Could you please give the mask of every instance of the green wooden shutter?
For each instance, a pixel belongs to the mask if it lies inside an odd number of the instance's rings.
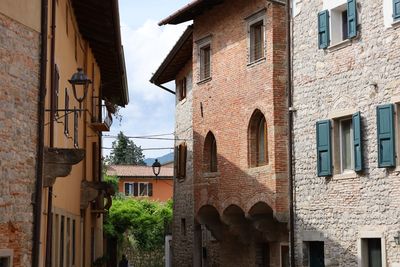
[[[318,37],[319,47],[320,49],[324,49],[328,47],[330,42],[329,29],[329,11],[327,10],[325,10],[318,13]]]
[[[361,124],[361,116],[360,112],[356,112],[358,113],[353,114],[352,118],[353,136],[353,143],[354,163],[354,170],[357,171],[362,171],[363,169],[363,162],[362,145]]]
[[[381,105],[377,107],[377,126],[378,148],[378,167],[395,167],[395,148],[394,133],[393,104],[388,104],[386,105]]]
[[[318,121],[316,124],[317,144],[317,160],[318,176],[328,176],[332,175],[332,170],[331,147],[331,124],[330,120],[326,120],[322,121]]]
[[[347,17],[348,37],[351,38],[356,36],[357,34],[357,5],[356,0],[347,0]]]
[[[393,16],[394,20],[400,19],[400,0],[393,0]]]
[[[153,185],[154,184],[150,183],[148,185],[148,196],[153,196]]]

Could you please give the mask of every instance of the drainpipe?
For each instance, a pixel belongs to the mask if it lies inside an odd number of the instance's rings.
[[[288,163],[289,167],[288,171],[289,185],[288,192],[289,190],[289,223],[290,265],[291,267],[295,267],[295,243],[294,216],[294,189],[293,166],[293,137],[292,133],[293,129],[293,118],[292,95],[292,54],[291,47],[292,43],[291,26],[291,0],[287,0],[286,5],[286,9],[287,29],[286,33],[287,49],[287,73],[288,77],[287,81],[288,95],[288,127],[289,125],[288,133],[288,137],[289,145],[288,143],[289,152]]]
[[[48,13],[48,0],[41,0],[41,48],[40,71],[40,81],[38,105],[38,135],[37,154],[36,177],[34,211],[33,243],[32,252],[32,267],[38,267],[39,265],[40,240],[41,220],[42,196],[43,159],[44,143],[44,121],[45,105],[46,85],[47,47],[47,41],[48,19],[47,15]]]
[[[51,43],[50,60],[51,90],[50,88],[51,95],[50,100],[51,98],[51,105],[50,103],[51,108],[50,115],[50,147],[54,147],[54,121],[55,117],[54,114],[54,93],[53,91],[55,79],[54,75],[55,53],[55,38],[56,16],[56,0],[52,0],[51,7]],[[53,218],[52,208],[53,188],[51,185],[48,189],[47,219],[46,240],[46,252],[45,267],[52,267],[52,234]]]

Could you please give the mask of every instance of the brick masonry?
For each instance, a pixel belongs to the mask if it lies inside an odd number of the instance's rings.
[[[184,182],[175,182],[174,203],[174,262],[176,266],[200,266],[198,261],[205,250],[207,257],[202,259],[209,266],[256,266],[256,249],[258,242],[265,242],[269,234],[261,231],[262,223],[247,220],[253,213],[258,202],[265,209],[269,209],[270,222],[273,222],[269,231],[276,229],[276,234],[270,243],[270,266],[280,266],[279,245],[287,242],[287,233],[286,226],[288,210],[287,185],[287,121],[285,35],[285,7],[259,0],[246,1],[240,0],[219,5],[205,12],[194,19],[193,34],[193,64],[181,71],[188,74],[192,68],[193,88],[183,104],[177,102],[176,119],[176,130],[178,139],[181,135],[194,141],[188,145],[188,170],[190,174]],[[268,164],[260,167],[249,167],[248,153],[248,129],[251,117],[256,110],[260,110],[265,116],[268,129]],[[246,18],[261,11],[265,13],[265,58],[253,64],[249,64],[248,55],[248,26]],[[199,65],[197,41],[210,36],[211,44],[211,80],[199,82]],[[205,137],[210,130],[214,134],[217,144],[218,173],[203,172],[203,153]],[[216,220],[220,230],[200,231],[200,224],[204,221]],[[181,216],[187,216],[187,240],[180,233]],[[230,224],[232,218],[242,220],[242,224]],[[214,236],[222,234],[222,240]],[[177,80],[183,76],[181,72]]]
[[[394,237],[400,229],[400,190],[399,169],[377,168],[377,145],[376,106],[381,104],[396,103],[395,99],[400,91],[399,62],[400,50],[400,28],[384,28],[382,0],[357,1],[359,16],[359,36],[348,44],[334,49],[322,50],[317,48],[317,13],[323,10],[323,0],[309,1],[297,0],[296,14],[294,18],[293,46],[294,98],[295,117],[294,123],[295,210],[296,216],[296,266],[308,266],[306,241],[320,240],[325,242],[325,266],[358,266],[358,260],[360,256],[359,239],[371,232],[381,236],[385,244],[386,266],[400,266],[400,249],[394,242]],[[362,119],[363,149],[365,171],[361,174],[335,175],[329,178],[317,177],[316,122],[345,112],[360,111]],[[334,165],[334,172],[338,171],[338,165]],[[400,142],[398,130],[396,142]]]
[[[35,183],[35,172],[37,141],[37,113],[39,81],[40,34],[0,13],[0,107],[0,141],[1,145],[0,156],[0,249],[12,249],[14,254],[13,261],[14,266],[31,266],[32,237],[33,221],[33,210],[32,201]]]

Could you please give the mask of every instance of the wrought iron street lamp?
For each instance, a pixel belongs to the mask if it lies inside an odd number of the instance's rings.
[[[69,81],[72,86],[74,96],[76,100],[80,103],[86,98],[89,85],[89,84],[93,83],[92,82],[83,71],[83,69],[82,68],[78,68],[76,73],[74,73]],[[77,96],[77,92],[78,88],[76,87],[83,87],[83,96],[79,97]]]
[[[161,169],[161,165],[159,161],[156,158],[155,161],[152,165],[152,169],[154,174],[156,177],[157,178],[159,174]]]

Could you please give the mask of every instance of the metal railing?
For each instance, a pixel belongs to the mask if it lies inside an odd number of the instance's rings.
[[[92,100],[92,120],[91,118],[92,123],[99,124],[103,124],[109,129],[111,126],[113,121],[111,113],[108,110],[104,102],[105,101],[98,98],[100,97],[93,97]]]

